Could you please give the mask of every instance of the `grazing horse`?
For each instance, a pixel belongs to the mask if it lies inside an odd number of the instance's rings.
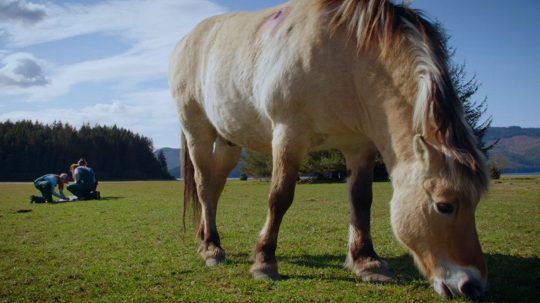
[[[191,201],[200,204],[199,238],[201,242],[199,251],[209,267],[224,262],[225,256],[216,225],[217,203],[229,173],[237,163],[243,148],[272,154],[273,166],[267,218],[256,245],[251,272],[255,278],[280,279],[275,253],[280,225],[293,200],[298,171],[307,151],[334,148],[343,151],[349,173],[348,182],[351,218],[346,266],[365,281],[394,281],[394,274],[375,252],[370,235],[370,214],[374,158],[380,152],[389,171],[394,191],[391,203],[391,221],[394,234],[413,256],[419,269],[433,284],[438,293],[447,297],[462,296],[476,298],[484,293],[487,281],[487,270],[475,227],[475,209],[488,184],[485,161],[465,120],[462,106],[451,83],[444,43],[436,27],[415,10],[383,0],[293,0],[280,6],[253,13],[241,12],[212,17],[202,22],[176,46],[170,68],[170,86],[177,105],[182,128],[183,172],[185,180],[184,207]]]

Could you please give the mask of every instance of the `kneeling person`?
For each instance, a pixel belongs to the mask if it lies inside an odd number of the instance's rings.
[[[69,179],[68,174],[63,173],[59,175],[52,174],[48,174],[40,177],[34,181],[34,186],[41,192],[42,196],[31,196],[30,202],[43,203],[47,202],[52,203],[53,201],[53,195],[61,199],[65,199],[65,196],[63,192],[64,185],[68,183]],[[58,193],[54,190],[57,185],[58,187]]]
[[[93,194],[95,190],[95,176],[92,170],[85,166],[71,165],[72,172],[73,178],[75,182],[68,185],[67,189],[81,200],[86,200],[95,198]]]

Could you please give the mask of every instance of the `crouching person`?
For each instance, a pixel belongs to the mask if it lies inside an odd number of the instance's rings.
[[[70,167],[74,182],[68,185],[67,189],[80,200],[100,199],[100,198],[96,191],[96,180],[95,175],[92,169],[86,166],[82,166],[78,164],[74,164]]]
[[[47,202],[51,203],[55,201],[53,201],[53,195],[61,199],[65,199],[65,196],[63,192],[64,185],[69,182],[69,178],[67,174],[63,173],[59,175],[53,174],[48,174],[40,177],[34,181],[34,186],[41,192],[41,196],[32,195],[30,199],[30,203],[43,203]],[[58,186],[58,192],[54,189]]]

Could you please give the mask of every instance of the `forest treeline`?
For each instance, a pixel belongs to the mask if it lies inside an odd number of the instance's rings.
[[[130,180],[153,179],[171,179],[162,156],[160,160],[153,153],[153,145],[150,139],[117,126],[84,125],[79,128],[60,122],[50,124],[28,121],[22,121],[14,122],[0,122],[0,181],[31,181],[46,173],[60,173],[69,171],[69,165],[84,157],[94,169],[99,180]]]

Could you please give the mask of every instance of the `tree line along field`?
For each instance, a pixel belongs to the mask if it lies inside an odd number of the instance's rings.
[[[153,145],[150,139],[118,126],[83,125],[77,129],[68,123],[56,122],[49,124],[44,124],[25,120],[14,122],[8,121],[0,122],[0,181],[31,181],[47,173],[57,173],[68,172],[71,164],[76,162],[81,158],[85,158],[91,167],[98,172],[98,180],[117,180],[172,179],[167,170],[165,160],[162,155],[153,156]]]
[[[208,269],[196,252],[197,247],[192,226],[184,235],[182,227],[182,183],[177,181],[151,182],[103,182],[100,186],[103,200],[53,204],[28,204],[28,196],[36,191],[30,183],[0,183],[0,302],[302,302],[434,302],[443,301],[417,271],[411,258],[392,236],[389,220],[389,203],[392,191],[389,183],[374,183],[373,236],[376,250],[390,265],[397,275],[399,283],[388,285],[362,283],[353,273],[342,268],[347,249],[348,227],[348,204],[345,184],[298,184],[294,203],[283,221],[277,253],[281,272],[287,279],[279,282],[253,280],[249,274],[250,258],[259,231],[265,220],[268,183],[256,181],[232,181],[225,187],[218,213],[218,222],[227,259],[224,265]],[[480,203],[477,213],[478,230],[488,264],[491,287],[485,302],[538,302],[540,298],[540,178],[504,178],[493,182],[490,193]]]

